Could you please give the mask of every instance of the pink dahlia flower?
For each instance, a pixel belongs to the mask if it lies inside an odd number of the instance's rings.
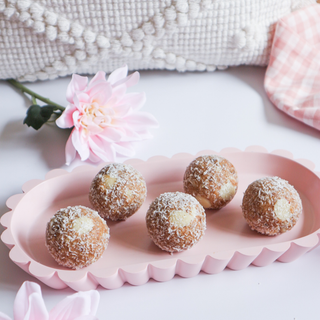
[[[61,301],[49,312],[47,310],[43,300],[40,286],[38,284],[31,282],[24,282],[17,294],[14,303],[14,320],[99,320],[95,315],[99,304],[100,296],[98,292],[94,290],[83,292],[79,292],[67,297]],[[10,320],[12,319],[0,311],[0,320]]]
[[[146,99],[144,93],[126,93],[128,88],[138,83],[140,77],[138,71],[128,76],[127,77],[128,69],[126,65],[111,73],[106,81],[105,72],[99,71],[88,84],[88,78],[74,74],[68,87],[66,95],[69,103],[65,110],[55,123],[61,128],[73,128],[66,145],[66,163],[70,164],[78,153],[82,161],[88,160],[94,162],[107,161],[116,161],[118,155],[128,157],[132,157],[135,153],[133,146],[133,142],[149,139],[153,136],[149,133],[149,128],[158,126],[156,119],[149,113],[139,111],[144,104]]]

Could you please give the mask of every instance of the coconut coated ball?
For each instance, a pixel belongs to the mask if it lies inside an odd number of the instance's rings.
[[[248,186],[244,194],[242,206],[243,215],[251,229],[263,234],[272,236],[283,233],[293,228],[297,221],[302,211],[302,203],[299,195],[295,188],[286,181],[278,177],[266,177],[255,181]]]
[[[238,178],[236,170],[232,163],[223,157],[215,155],[204,155],[198,157],[190,163],[185,172],[183,182],[185,192],[195,197],[205,209],[219,209],[225,206],[232,200],[236,193],[238,188]]]
[[[89,194],[89,199],[94,209],[105,219],[110,219],[115,221],[120,220],[125,220],[136,212],[141,206],[145,200],[147,191],[146,184],[140,172],[139,172],[130,165],[126,164],[112,163],[102,168],[92,181]]]
[[[187,194],[180,192],[169,192],[162,194],[151,203],[146,215],[146,223],[148,232],[151,238],[156,245],[163,250],[170,252],[177,252],[189,249],[195,245],[204,235],[206,227],[206,219],[204,209],[195,198]]]
[[[59,209],[47,224],[46,233],[46,246],[49,252],[58,264],[73,269],[79,269],[88,266],[98,260],[106,249],[108,244],[110,235],[108,226],[105,221],[101,218],[97,212],[89,208],[82,206],[76,206]]]

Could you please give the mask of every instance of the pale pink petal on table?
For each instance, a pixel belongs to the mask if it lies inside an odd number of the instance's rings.
[[[86,319],[95,319],[95,315],[99,304],[100,296],[98,292],[94,290],[84,292],[79,292],[67,297],[57,304],[50,312],[49,316],[49,320],[65,320]]]
[[[39,285],[35,283],[25,281],[17,293],[14,303],[14,320],[48,320],[49,316],[42,297],[41,289]]]
[[[43,320],[47,320],[48,318],[48,313],[43,301],[42,297],[35,293],[34,293],[29,296],[29,308],[27,312],[24,317],[25,318],[21,318],[21,320],[36,320],[40,319]],[[16,319],[16,316],[14,320],[19,320],[19,318]]]
[[[88,78],[86,77],[80,76],[76,74],[74,74],[73,73],[72,78],[67,88],[66,96],[67,100],[71,103],[73,103],[74,94],[77,92],[85,90],[86,86],[87,88]]]

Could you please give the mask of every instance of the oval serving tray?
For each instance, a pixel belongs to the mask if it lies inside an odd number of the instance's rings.
[[[205,150],[196,155],[178,154],[170,158],[157,156],[145,161],[134,159],[126,161],[142,173],[147,183],[148,195],[144,204],[136,214],[122,222],[108,222],[111,231],[110,244],[100,260],[86,268],[79,270],[70,270],[60,266],[51,258],[45,246],[45,230],[47,222],[58,209],[71,205],[80,205],[90,206],[88,199],[88,190],[93,178],[103,165],[97,167],[81,166],[70,172],[60,169],[49,171],[44,180],[32,180],[23,185],[23,194],[14,195],[8,199],[7,206],[12,209],[1,218],[1,223],[6,229],[1,236],[2,241],[10,248],[10,258],[24,270],[52,288],[61,289],[69,286],[76,291],[94,289],[99,285],[108,289],[118,288],[127,282],[133,285],[142,285],[152,278],[158,281],[168,281],[177,274],[183,277],[193,277],[201,271],[212,274],[220,272],[227,267],[236,270],[242,269],[250,265],[265,266],[276,260],[287,262],[293,261],[319,244],[320,232],[320,180],[318,174],[311,170],[315,167],[309,160],[294,160],[289,152],[280,150],[269,153],[261,147],[250,147],[243,151],[231,148],[224,149],[220,152]],[[183,190],[182,179],[187,165],[197,156],[204,154],[218,154],[232,162],[238,171],[239,181],[239,189],[234,199],[224,208],[218,211],[207,210],[207,229],[204,238],[190,250],[170,255],[156,247],[148,236],[145,224],[145,214],[150,203],[163,192]],[[303,212],[296,226],[287,233],[273,237],[263,236],[249,229],[242,215],[241,206],[243,192],[252,181],[262,177],[275,175],[287,180],[296,188],[302,198]]]

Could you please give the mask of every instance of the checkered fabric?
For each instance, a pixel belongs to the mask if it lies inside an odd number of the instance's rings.
[[[303,122],[308,125],[320,130],[320,6],[316,4],[293,13],[281,19],[277,24],[271,51],[270,59],[265,78],[265,88],[268,96],[274,105],[291,116]]]

